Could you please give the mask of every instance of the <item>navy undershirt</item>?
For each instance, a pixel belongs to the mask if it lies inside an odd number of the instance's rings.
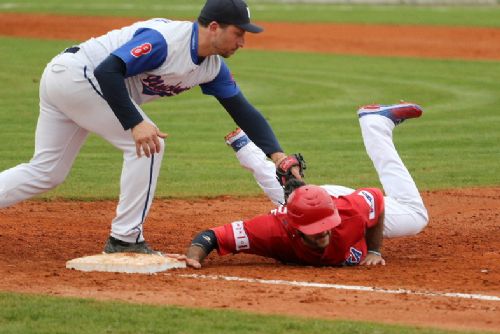
[[[95,77],[99,83],[102,94],[105,99],[125,130],[131,129],[138,124],[143,121],[143,118],[133,103],[131,99],[125,84],[125,76],[126,68],[124,62],[116,56],[111,54],[95,69],[94,74]]]

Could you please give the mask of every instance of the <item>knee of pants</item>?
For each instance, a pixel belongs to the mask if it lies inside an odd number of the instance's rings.
[[[428,223],[428,217],[420,212],[414,212],[413,214],[391,215],[386,215],[384,222],[384,237],[389,238],[403,237],[414,236],[418,234],[424,230]]]
[[[420,213],[419,213],[413,217],[413,223],[407,234],[409,236],[413,236],[418,234],[423,231],[428,224],[429,221],[427,216],[425,214],[425,216]]]
[[[416,226],[418,230],[416,234],[419,233],[424,230],[427,225],[428,225],[429,221],[428,215],[421,215],[420,219],[417,219],[416,222]]]
[[[414,219],[415,223],[415,228],[418,230],[415,234],[419,233],[425,229],[429,222],[429,217],[428,212],[425,206],[422,204],[423,205],[418,205],[415,209],[416,214]]]
[[[40,179],[41,182],[46,189],[51,189],[56,187],[62,183],[63,183],[66,178],[68,173],[55,169],[56,170],[46,171],[42,172]]]

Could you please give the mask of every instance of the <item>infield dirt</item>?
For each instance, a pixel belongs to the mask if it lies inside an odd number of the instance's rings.
[[[432,191],[422,193],[431,217],[430,225],[417,237],[385,240],[384,251],[387,267],[321,268],[285,266],[272,260],[246,255],[219,257],[212,253],[201,272],[193,269],[174,270],[158,275],[135,275],[104,273],[86,273],[64,269],[66,261],[78,257],[100,253],[108,234],[116,202],[28,201],[0,211],[0,277],[0,290],[117,300],[164,305],[238,309],[265,314],[283,314],[332,319],[348,319],[460,329],[500,330],[500,302],[406,294],[397,295],[287,286],[268,286],[257,283],[234,282],[180,277],[181,274],[225,275],[252,278],[372,286],[389,289],[406,289],[423,292],[456,292],[500,296],[500,187]],[[302,25],[261,23],[268,31],[257,38],[248,38],[248,48],[345,53],[349,54],[392,55],[422,57],[475,59],[500,59],[500,29],[372,26],[339,25]],[[263,197],[221,197],[213,199],[155,200],[145,228],[146,237],[153,247],[166,252],[181,253],[195,234],[202,229],[263,213],[272,208],[271,203]],[[136,19],[74,17],[22,14],[0,14],[0,35],[41,38],[58,38],[82,40],[130,23]],[[21,18],[24,24],[17,24]]]

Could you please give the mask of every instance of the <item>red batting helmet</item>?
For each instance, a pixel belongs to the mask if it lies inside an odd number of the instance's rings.
[[[310,235],[321,233],[337,226],[342,222],[335,204],[326,190],[318,186],[312,185],[307,185],[297,188],[290,196],[287,203],[287,216],[290,225],[305,234]]]

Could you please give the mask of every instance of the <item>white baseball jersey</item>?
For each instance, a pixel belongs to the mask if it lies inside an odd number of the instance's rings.
[[[198,40],[198,23],[183,21],[172,21],[158,18],[146,21],[138,22],[130,26],[115,30],[97,38],[93,38],[79,45],[90,62],[90,66],[87,70],[89,77],[93,71],[110,53],[122,59],[126,66],[126,84],[133,101],[140,105],[160,97],[176,95],[193,87],[202,84],[203,93],[224,98],[236,95],[239,91],[226,66],[218,54],[201,59],[197,56]]]

